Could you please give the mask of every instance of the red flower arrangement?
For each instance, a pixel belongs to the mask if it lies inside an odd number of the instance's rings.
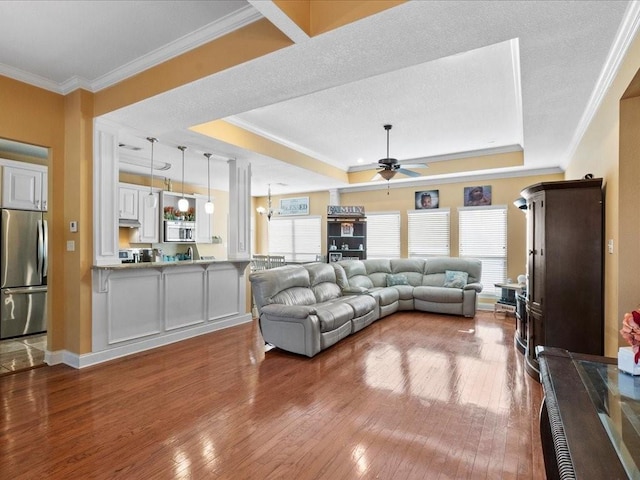
[[[637,365],[640,359],[640,310],[636,309],[629,313],[625,313],[622,324],[622,328],[620,332],[623,337],[632,347],[634,354],[634,360]]]

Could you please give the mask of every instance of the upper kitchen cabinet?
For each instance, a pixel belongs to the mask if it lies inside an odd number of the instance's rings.
[[[139,188],[131,187],[120,184],[119,187],[119,219],[138,220],[138,206]]]
[[[48,191],[47,186],[48,179],[47,168],[39,165],[26,164],[18,166],[14,164],[18,162],[11,162],[11,164],[4,164],[2,179],[2,204],[3,208],[26,210],[47,211],[47,195]]]
[[[151,207],[148,202],[149,192],[140,190],[138,197],[138,210],[140,226],[134,234],[134,243],[159,243],[159,225],[160,219],[158,211],[159,209],[159,193],[155,192],[152,194],[155,199],[155,206]]]

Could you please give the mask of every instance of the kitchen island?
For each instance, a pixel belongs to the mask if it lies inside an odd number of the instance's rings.
[[[92,352],[79,357],[78,368],[98,363],[206,333],[251,321],[251,314],[246,311],[246,285],[245,272],[249,261],[240,260],[185,260],[187,261],[127,263],[93,266],[93,281]]]

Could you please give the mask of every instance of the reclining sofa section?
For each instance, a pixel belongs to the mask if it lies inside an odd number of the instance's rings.
[[[362,329],[379,319],[400,310],[411,310],[460,315],[471,317],[475,316],[477,296],[482,290],[480,282],[482,268],[480,260],[464,258],[441,257],[432,258],[353,260],[328,264],[318,263],[285,266],[251,273],[250,278],[254,298],[259,314],[260,327],[265,341],[281,349],[311,357],[349,335]]]

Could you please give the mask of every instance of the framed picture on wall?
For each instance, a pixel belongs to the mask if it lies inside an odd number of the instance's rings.
[[[421,191],[415,192],[415,209],[428,209],[439,208],[439,190],[430,190],[426,191]]]
[[[464,206],[477,206],[492,205],[492,186],[473,186],[471,187],[464,187]]]
[[[328,257],[329,258],[329,262],[336,262],[342,260],[342,253],[340,252],[329,252]]]

